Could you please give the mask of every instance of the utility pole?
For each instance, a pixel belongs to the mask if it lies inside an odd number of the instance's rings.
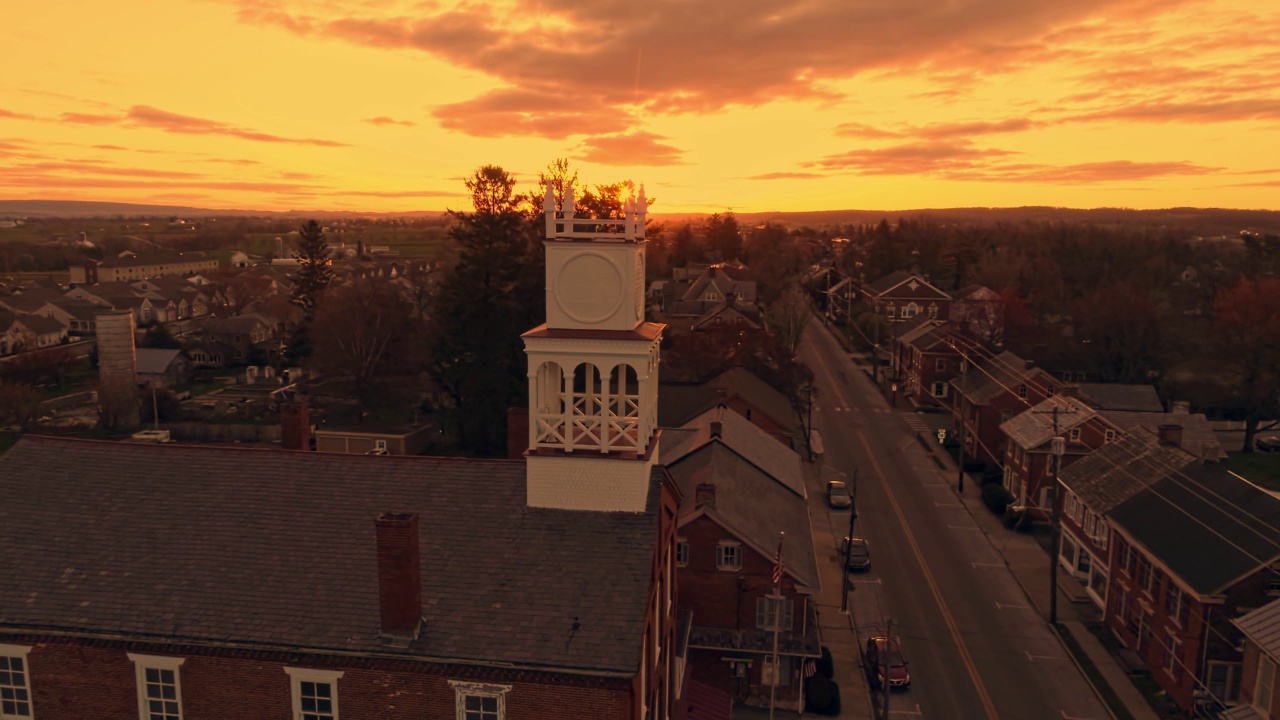
[[[956,404],[960,410],[959,417],[959,463],[957,491],[962,495],[964,491],[965,465],[966,435],[966,424],[964,414],[963,402],[958,400]],[[962,355],[961,362],[961,376],[962,382],[965,377],[967,369],[967,361]]]
[[[851,506],[849,528],[844,557],[844,561],[841,610],[842,614],[848,611],[849,576],[849,565],[851,558],[852,541],[854,536],[855,521],[857,516],[857,506],[856,502],[857,492],[858,471],[856,468],[853,475],[851,490]]]
[[[881,675],[881,681],[883,700],[881,710],[881,720],[889,720],[890,692],[890,681],[889,672],[885,665],[887,661],[887,656],[893,649],[892,618],[886,618],[886,627],[885,652],[879,657],[877,670]]]
[[[813,382],[811,380],[808,386],[808,391],[807,414],[808,414],[806,431],[807,435],[806,443],[809,462],[813,462],[814,458],[812,445],[813,441],[812,419],[813,409]]]
[[[1057,612],[1058,569],[1060,548],[1060,526],[1059,475],[1062,457],[1065,450],[1065,440],[1060,434],[1059,415],[1060,409],[1056,402],[1051,410],[1053,421],[1053,436],[1051,440],[1051,452],[1053,457],[1052,493],[1050,498],[1051,532],[1049,620],[1050,624],[1056,624]]]

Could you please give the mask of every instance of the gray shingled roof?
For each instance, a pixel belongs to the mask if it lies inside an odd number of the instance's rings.
[[[632,673],[638,666],[657,533],[656,505],[663,469],[655,469],[646,513],[580,512],[527,508],[523,461],[364,456],[208,447],[146,445],[25,437],[5,454],[0,480],[0,627],[52,630],[318,650],[391,652],[445,659]],[[419,512],[425,625],[419,639],[408,648],[394,649],[380,640],[374,517],[383,511]]]
[[[1137,384],[1089,383],[1076,383],[1080,397],[1092,406],[1101,410],[1108,410],[1163,413],[1164,407],[1154,386]]]
[[[775,438],[734,411],[726,408],[713,408],[696,417],[684,426],[685,432],[664,433],[672,444],[664,443],[661,449],[661,461],[670,467],[674,467],[695,450],[709,443],[722,443],[734,452],[772,477],[779,483],[801,497],[807,497],[800,466],[800,456]],[[720,422],[720,436],[715,438],[712,434],[712,422]]]
[[[1251,641],[1274,660],[1280,658],[1280,600],[1275,600],[1232,621]]]
[[[1160,479],[1141,490],[1112,510],[1108,517],[1201,595],[1217,595],[1242,577],[1267,567],[1280,557],[1280,499],[1226,470],[1222,465],[1203,463],[1197,460],[1178,468],[1166,468]]]
[[[1036,449],[1049,442],[1054,435],[1055,427],[1055,415],[1053,411],[1057,407],[1056,419],[1057,429],[1060,435],[1084,423],[1097,415],[1097,411],[1075,399],[1058,396],[1051,396],[1029,409],[1012,417],[1000,425],[1001,431],[1013,442],[1025,449]]]
[[[176,264],[216,260],[215,258],[206,256],[200,252],[189,252],[185,253],[167,253],[161,254],[106,258],[99,263],[99,267],[112,268],[147,266],[161,264]]]
[[[180,349],[148,348],[139,348],[135,349],[136,357],[136,371],[141,374],[164,374],[176,358],[184,352]]]
[[[700,385],[659,384],[659,424],[663,427],[677,427],[732,397],[738,397],[763,413],[788,432],[797,436],[801,434],[798,415],[786,396],[750,371],[741,367],[731,367],[707,382]]]
[[[1086,506],[1097,514],[1106,515],[1114,508],[1159,478],[1168,467],[1180,467],[1193,460],[1193,456],[1177,447],[1160,445],[1156,433],[1140,427],[1121,433],[1115,441],[1105,445],[1062,469],[1059,477],[1064,486],[1077,495]]]
[[[1154,432],[1161,425],[1179,425],[1182,429],[1182,438],[1180,446],[1193,455],[1206,457],[1219,460],[1227,458],[1227,454],[1219,442],[1207,417],[1203,414],[1147,412],[1101,411],[1101,415],[1124,431],[1137,427],[1146,428]]]
[[[807,501],[786,489],[764,472],[728,448],[718,443],[711,443],[700,447],[669,469],[683,496],[682,516],[696,507],[696,485],[709,482],[715,486],[715,507],[713,514],[728,528],[767,557],[771,557],[780,530],[786,533],[784,565],[798,583],[817,590],[820,583],[813,543]]]

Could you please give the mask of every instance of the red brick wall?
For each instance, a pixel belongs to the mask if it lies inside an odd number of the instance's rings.
[[[337,683],[339,709],[342,720],[385,720],[454,717],[455,693],[448,680],[455,680],[513,685],[506,697],[508,717],[560,720],[570,707],[574,717],[632,719],[631,696],[628,681],[596,681],[543,674],[457,668],[395,661],[384,662],[343,658],[313,662],[299,658],[255,658],[246,653],[235,657],[194,650],[130,649],[120,645],[86,645],[62,639],[38,643],[22,640],[7,641],[33,646],[28,657],[35,714],[42,720],[82,720],[86,718],[137,718],[135,667],[127,652],[187,658],[179,670],[184,720],[281,720],[291,717],[291,684],[284,667],[312,667],[344,671]]]

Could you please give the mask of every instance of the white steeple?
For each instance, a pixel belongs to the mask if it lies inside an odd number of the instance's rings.
[[[643,511],[647,501],[652,467],[657,461],[657,393],[660,337],[665,326],[644,321],[646,200],[643,191],[626,199],[623,219],[576,218],[572,185],[568,186],[559,214],[551,186],[543,199],[546,225],[546,324],[523,334],[529,370],[529,449],[526,456],[529,506],[604,511]]]

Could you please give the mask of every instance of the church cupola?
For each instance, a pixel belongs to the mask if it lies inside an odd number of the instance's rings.
[[[643,511],[647,500],[652,466],[657,462],[657,394],[660,338],[665,325],[645,322],[645,224],[647,205],[643,191],[626,199],[622,219],[576,218],[573,188],[569,185],[560,208],[549,185],[544,203],[546,230],[546,323],[523,334],[528,362],[529,398],[528,502],[529,506],[608,511]]]

